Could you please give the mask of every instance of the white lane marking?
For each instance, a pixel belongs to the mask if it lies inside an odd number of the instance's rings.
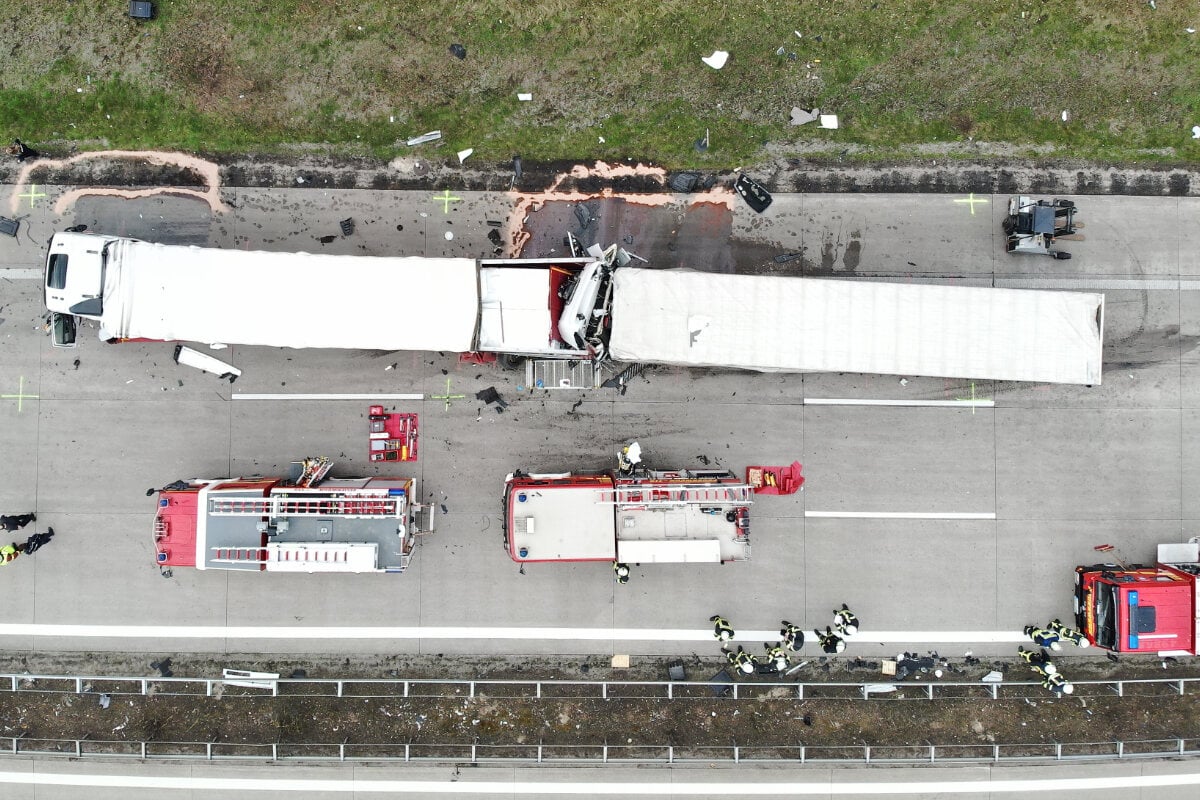
[[[1074,778],[936,780],[895,783],[830,781],[828,777],[807,782],[758,781],[696,782],[673,780],[679,773],[656,782],[579,781],[397,780],[391,779],[212,778],[185,776],[36,772],[12,772],[0,770],[0,783],[63,786],[112,787],[139,789],[180,789],[221,792],[248,791],[290,792],[498,795],[517,797],[536,795],[571,795],[734,796],[803,796],[973,794],[1033,792],[1076,792],[1200,785],[1200,773]]]
[[[232,400],[425,400],[425,395],[420,393],[412,394],[312,394],[294,393],[290,394],[282,393],[233,393]]]
[[[830,398],[805,398],[803,404],[808,405],[881,406],[910,407],[994,407],[994,400],[916,400],[882,399]]]
[[[882,519],[914,519],[937,520],[996,520],[996,512],[868,512],[846,511],[811,511],[805,510],[804,517],[825,518]]]
[[[0,278],[15,280],[25,280],[40,279],[43,271],[39,268],[2,268],[0,271]]]
[[[1192,291],[1200,290],[1200,281],[1174,278],[1142,279],[1104,278],[1098,277],[1062,278],[1005,278],[997,277],[994,284],[996,288],[1064,289],[1073,290],[1147,290]]]
[[[30,636],[42,638],[199,639],[382,640],[454,639],[479,640],[573,641],[676,641],[689,642],[714,641],[712,629],[687,629],[507,627],[441,627],[437,626],[375,627],[203,626],[42,624],[34,623],[0,623],[0,636]],[[851,640],[874,644],[1000,643],[1029,641],[1020,631],[864,631]],[[737,630],[737,639],[741,641],[764,641],[778,637],[778,628],[770,630]]]

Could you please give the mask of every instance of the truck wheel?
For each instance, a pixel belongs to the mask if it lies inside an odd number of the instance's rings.
[[[524,357],[510,354],[501,354],[497,357],[501,367],[506,370],[515,370],[520,369],[523,365]]]

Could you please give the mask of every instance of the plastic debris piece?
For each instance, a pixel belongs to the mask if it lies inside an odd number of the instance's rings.
[[[1200,125],[1194,125],[1192,128],[1192,139],[1200,139]]]
[[[518,93],[517,96],[518,100],[523,102],[532,101],[533,97],[532,93]]]
[[[468,148],[457,152],[457,156],[460,164],[464,162],[473,152],[473,148]]]
[[[773,199],[764,187],[756,181],[743,173],[735,181],[734,189],[756,213],[763,213],[771,204]]]
[[[441,138],[442,134],[440,130],[436,130],[425,133],[419,136],[408,139],[405,143],[409,146],[413,146],[437,140]]]
[[[702,61],[713,69],[719,70],[725,65],[728,59],[729,55],[728,51],[717,50],[711,55],[706,57],[702,57]]]
[[[997,670],[992,670],[980,679],[982,682],[997,683],[1003,681],[1003,673]]]
[[[99,697],[99,704],[101,708],[106,709],[110,707],[111,701],[111,696],[108,694],[101,694]]]
[[[1070,117],[1070,114],[1068,110],[1063,110],[1061,114],[1061,119],[1064,123],[1069,121]]]
[[[790,124],[794,126],[804,125],[816,120],[821,116],[819,109],[814,109],[810,111],[802,109],[799,107],[792,107],[790,114]]]
[[[697,152],[706,152],[709,147],[710,139],[710,133],[708,129],[706,130],[705,136],[694,143],[694,146]]]
[[[821,114],[819,118],[820,120],[819,127],[825,129],[839,129],[839,122],[837,114]]]
[[[467,52],[465,47],[458,43],[454,43],[449,46],[449,52],[457,58],[457,59],[462,60],[466,58]]]

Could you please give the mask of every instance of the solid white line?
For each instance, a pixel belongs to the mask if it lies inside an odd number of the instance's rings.
[[[997,518],[995,512],[867,512],[845,511],[811,511],[805,510],[804,517],[825,518],[898,519],[969,520],[993,520]]]
[[[16,280],[41,279],[43,273],[41,268],[2,268],[0,271],[0,278]]]
[[[232,400],[422,400],[426,397],[423,394],[305,394],[233,393]]]
[[[805,398],[803,402],[807,405],[883,406],[908,407],[994,407],[994,400],[915,400],[881,399],[829,398]]]
[[[461,640],[654,642],[667,641],[692,642],[714,641],[712,628],[690,629],[507,627],[453,627],[431,626],[390,627],[210,626],[43,624],[33,623],[0,623],[0,636],[29,636],[42,638],[197,639],[314,640]],[[1002,643],[1027,641],[1028,637],[1018,631],[863,631],[855,640],[871,644]],[[735,637],[741,641],[764,641],[778,636],[778,628],[770,630],[739,630]],[[822,618],[821,627],[828,623]]]
[[[1074,778],[949,780],[935,780],[894,783],[872,782],[831,782],[828,778],[804,782],[759,781],[697,782],[666,779],[652,782],[582,781],[450,781],[376,779],[228,778],[214,778],[183,776],[33,772],[12,772],[0,770],[0,783],[143,789],[185,789],[195,791],[240,792],[253,791],[291,792],[498,795],[517,797],[536,795],[626,795],[637,794],[659,796],[762,796],[931,795],[1048,792],[1078,792],[1200,785],[1200,773]]]

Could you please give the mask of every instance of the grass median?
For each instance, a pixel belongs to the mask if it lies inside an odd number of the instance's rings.
[[[0,35],[9,62],[0,78],[0,112],[9,134],[36,143],[61,142],[87,147],[178,148],[220,153],[317,152],[384,159],[409,150],[403,140],[439,128],[444,138],[416,152],[449,160],[460,149],[474,148],[476,160],[499,162],[519,151],[527,160],[632,159],[714,168],[796,153],[853,154],[866,158],[905,158],[959,142],[1001,143],[1015,156],[1182,162],[1200,158],[1191,128],[1200,122],[1200,33],[1200,11],[1191,3],[1102,0],[993,2],[989,0],[840,2],[705,4],[675,1],[605,3],[557,0],[460,4],[319,0],[176,0],[160,3],[154,21],[132,21],[125,0],[32,5],[0,0],[9,22]],[[840,115],[838,131],[788,124],[793,105]],[[718,48],[731,53],[720,71],[700,61]],[[466,48],[463,60],[450,53],[452,43]],[[706,152],[694,146],[708,132]]]

